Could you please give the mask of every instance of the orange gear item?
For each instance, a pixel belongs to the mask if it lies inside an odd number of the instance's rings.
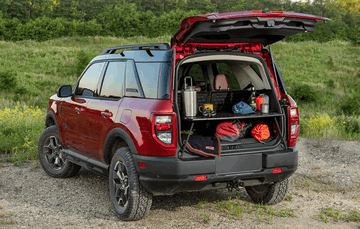
[[[261,96],[259,96],[255,98],[255,101],[257,106],[257,110],[259,110],[260,112],[261,108],[261,104],[264,104],[264,98]]]
[[[270,137],[270,133],[269,128],[266,124],[257,124],[252,130],[251,132],[253,137],[257,140],[260,141],[268,139]]]

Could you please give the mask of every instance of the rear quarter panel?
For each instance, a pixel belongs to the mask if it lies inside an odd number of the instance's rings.
[[[138,154],[142,155],[163,156],[175,156],[176,152],[177,138],[175,135],[173,138],[174,144],[171,146],[165,146],[157,142],[152,135],[152,121],[154,113],[159,114],[173,114],[174,112],[170,100],[165,100],[145,99],[125,97],[122,102],[117,114],[113,128],[109,129],[107,133],[108,133],[114,128],[120,128],[126,131],[131,138],[137,150]],[[104,146],[107,134],[103,136],[100,145]],[[176,123],[173,123],[174,133],[177,132]],[[102,149],[101,156],[105,152],[103,147]]]

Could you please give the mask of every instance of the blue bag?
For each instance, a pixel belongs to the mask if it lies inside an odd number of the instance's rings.
[[[236,104],[232,107],[232,111],[236,114],[248,114],[255,113],[250,106],[246,103],[242,101]]]

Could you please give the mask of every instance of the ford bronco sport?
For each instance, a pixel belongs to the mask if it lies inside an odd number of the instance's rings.
[[[62,178],[74,176],[82,167],[109,177],[110,197],[117,216],[122,220],[136,220],[146,217],[151,207],[153,195],[169,195],[184,191],[197,191],[221,188],[236,189],[243,186],[255,203],[275,204],[283,200],[289,188],[288,178],[296,171],[298,163],[298,152],[296,145],[299,129],[299,117],[297,105],[287,92],[280,71],[272,56],[270,45],[289,36],[302,32],[313,32],[317,21],[325,21],[329,19],[304,14],[274,11],[244,11],[201,15],[184,19],[180,28],[172,38],[171,43],[135,45],[107,48],[90,62],[73,88],[69,85],[64,85],[49,99],[46,128],[39,138],[38,151],[41,166],[51,177]],[[231,120],[241,120],[254,126],[260,123],[269,126],[270,138],[260,142],[248,134],[232,142],[219,140],[219,155],[213,157],[196,154],[184,146],[194,136],[214,137],[218,123]],[[268,112],[257,112],[245,115],[234,114],[231,107],[240,101],[249,102],[253,87],[256,94],[268,95],[269,101]],[[217,114],[205,115],[196,108],[210,103]],[[196,91],[191,100],[185,100],[186,85],[186,78]],[[187,113],[190,103],[196,103],[195,114]]]

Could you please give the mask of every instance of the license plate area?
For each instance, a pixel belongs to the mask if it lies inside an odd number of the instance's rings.
[[[262,168],[262,153],[257,154],[238,155],[230,156],[226,156],[218,158],[215,159],[216,165],[216,174],[219,175],[223,175],[227,174],[236,173],[253,172],[260,171]]]

